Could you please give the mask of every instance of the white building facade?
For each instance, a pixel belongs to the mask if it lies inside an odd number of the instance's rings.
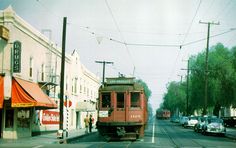
[[[70,71],[71,69],[70,79],[68,74],[66,77],[66,83],[71,79],[71,84],[72,85],[66,84],[66,88],[69,86],[71,86],[71,96],[70,96],[73,108],[73,112],[72,110],[69,112],[73,113],[73,118],[69,119],[68,123],[70,123],[70,126],[66,126],[69,127],[69,131],[71,129],[76,129],[85,128],[84,119],[87,115],[92,115],[95,120],[94,121],[94,126],[97,120],[96,118],[97,116],[96,104],[98,96],[98,91],[100,84],[100,79],[96,75],[91,72],[80,62],[80,58],[78,53],[75,49],[70,57],[72,64],[70,64]]]
[[[61,68],[61,50],[45,36],[15,14],[11,7],[10,7],[0,12],[0,116],[1,120],[0,127],[1,138],[8,139],[16,139],[22,137],[26,137],[46,131],[55,131],[59,129],[60,78]],[[66,130],[71,130],[84,127],[83,119],[86,114],[93,114],[96,118],[96,99],[98,94],[99,78],[84,67],[79,60],[79,54],[75,51],[70,55],[66,55],[65,62],[64,107],[64,123],[63,128]]]

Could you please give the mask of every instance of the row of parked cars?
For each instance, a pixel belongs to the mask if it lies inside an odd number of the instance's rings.
[[[191,116],[189,117],[183,116],[181,117],[173,117],[169,120],[172,122],[180,123],[183,127],[192,127],[195,132],[198,132],[203,134],[204,135],[209,134],[207,133],[218,134],[224,136],[226,133],[226,129],[224,125],[224,123],[222,119],[218,118],[215,116],[205,116],[201,117],[197,116]]]

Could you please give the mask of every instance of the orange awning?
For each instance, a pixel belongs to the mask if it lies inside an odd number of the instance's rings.
[[[0,108],[3,108],[4,96],[4,77],[0,76]]]
[[[32,107],[51,108],[57,108],[57,107],[56,103],[52,100],[45,94],[44,93],[36,83],[30,82],[17,78],[13,78],[12,83],[12,102],[11,106],[14,107]]]

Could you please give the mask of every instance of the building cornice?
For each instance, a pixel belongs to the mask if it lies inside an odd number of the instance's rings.
[[[81,66],[81,67],[83,75],[84,75],[94,81],[99,84],[99,77],[98,77],[93,73],[88,70],[82,63]]]
[[[24,20],[16,14],[14,10],[10,6],[4,10],[0,12],[0,24],[2,24],[5,26],[9,24],[11,24],[15,27],[22,32],[26,34],[34,40],[38,42],[46,48],[58,56],[61,57],[61,48],[57,47],[57,45],[51,41],[45,36],[31,25]],[[71,60],[66,55],[66,60],[69,61]]]

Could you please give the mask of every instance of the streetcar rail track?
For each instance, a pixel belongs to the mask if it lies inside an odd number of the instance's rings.
[[[169,132],[167,131],[171,131],[167,129],[166,126],[162,126],[162,128],[160,128],[162,133],[163,133],[169,138],[170,142],[172,142],[173,143],[175,147],[179,148],[182,147],[186,147],[184,146],[183,146],[177,143],[175,139],[174,137],[173,139],[173,135],[172,137],[169,133],[168,135]],[[187,139],[190,140],[197,145],[199,146],[191,146],[192,147],[196,147],[200,146],[198,147],[205,148],[205,146],[204,146],[195,140],[191,139]],[[174,130],[180,130],[176,128],[178,127],[174,127],[173,126]]]

